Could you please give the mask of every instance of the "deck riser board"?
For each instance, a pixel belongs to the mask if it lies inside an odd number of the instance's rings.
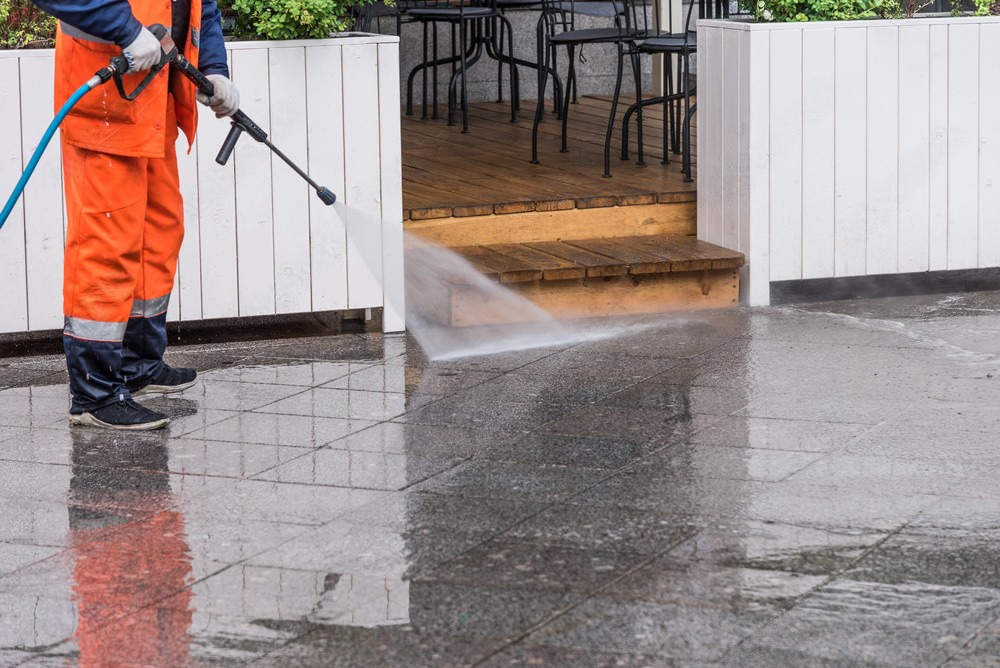
[[[510,243],[534,243],[562,240],[670,234],[685,236],[696,233],[696,202],[688,201],[674,203],[611,207],[594,209],[577,208],[482,216],[469,218],[449,217],[405,221],[404,228],[410,233],[426,241],[448,247]]]
[[[557,319],[566,319],[639,315],[691,310],[725,308],[738,304],[739,279],[737,270],[706,270],[697,272],[672,273],[640,277],[632,276],[556,281],[537,281],[509,286],[517,293],[540,307]],[[440,309],[441,323],[454,327],[464,327],[519,322],[517,315],[504,308],[505,303],[495,303],[475,288],[457,286],[452,291],[447,307]]]

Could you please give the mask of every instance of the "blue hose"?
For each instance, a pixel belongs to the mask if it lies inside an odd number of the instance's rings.
[[[36,166],[55,132],[62,121],[75,104],[88,92],[101,83],[100,78],[96,76],[75,91],[60,109],[48,127],[22,175],[10,196],[0,215],[0,229],[4,225],[25,187]]]

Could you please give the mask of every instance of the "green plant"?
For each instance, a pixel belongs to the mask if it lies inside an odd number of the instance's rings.
[[[1000,0],[975,0],[975,14],[978,16],[993,16],[1000,15]]]
[[[237,16],[233,35],[240,39],[303,39],[328,37],[332,34],[349,30],[354,24],[353,9],[361,5],[370,4],[376,0],[226,0],[219,3],[221,8],[234,10]]]
[[[751,13],[756,21],[767,22],[818,21],[839,20],[852,20],[876,17],[892,11],[893,5],[900,7],[899,0],[740,0],[741,8]]]
[[[56,23],[55,19],[46,14],[26,0],[0,0],[0,48],[7,49],[48,48],[54,45]]]

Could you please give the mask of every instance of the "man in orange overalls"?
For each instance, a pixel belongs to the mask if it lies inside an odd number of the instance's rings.
[[[239,109],[239,95],[229,77],[219,12],[215,0],[35,0],[37,5],[60,20],[56,43],[56,108],[114,56],[124,53],[130,65],[125,88],[130,91],[161,58],[161,44],[145,26],[157,23],[169,26],[178,49],[214,83],[216,94],[208,100],[189,81],[164,67],[135,101],[127,101],[105,86],[80,100],[61,125],[64,176],[68,222],[64,271],[64,344],[72,397],[69,424],[132,430],[156,429],[167,425],[168,417],[132,401],[135,394],[182,391],[196,383],[196,370],[170,367],[162,361],[166,345],[166,314],[183,234],[183,211],[175,149],[179,127],[192,143],[197,121],[196,97],[223,118]]]

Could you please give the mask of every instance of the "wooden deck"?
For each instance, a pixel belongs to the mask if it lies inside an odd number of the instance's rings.
[[[648,107],[644,113],[646,165],[636,165],[634,123],[631,135],[632,154],[627,162],[620,159],[620,121],[612,146],[612,178],[603,178],[603,141],[611,98],[585,96],[569,110],[568,153],[559,153],[560,121],[550,112],[539,130],[539,165],[530,164],[533,101],[523,101],[518,122],[512,124],[508,104],[479,103],[470,110],[470,133],[463,134],[459,126],[447,126],[445,109],[438,120],[420,120],[418,108],[413,116],[402,116],[404,221],[586,208],[688,202],[695,201],[695,182],[684,182],[679,155],[671,155],[671,164],[661,165],[662,107]],[[631,100],[626,98],[619,106],[619,116]]]
[[[696,183],[684,181],[679,155],[670,155],[671,163],[662,164],[662,107],[649,107],[644,114],[645,165],[636,165],[636,139],[633,126],[629,161],[620,160],[620,122],[612,146],[611,178],[603,178],[603,141],[611,99],[585,96],[570,111],[567,154],[559,152],[561,122],[549,113],[539,133],[539,165],[529,163],[534,102],[523,102],[519,122],[510,122],[509,105],[482,103],[471,108],[469,134],[441,119],[421,121],[418,116],[403,117],[404,228],[424,240],[448,247],[469,261],[483,275],[526,297],[555,317],[566,318],[655,313],[684,309],[728,307],[737,304],[742,254],[696,240]],[[472,284],[458,283],[447,286],[429,307],[434,319],[454,327],[510,322],[509,309],[494,303]],[[622,102],[621,113],[631,100]]]

